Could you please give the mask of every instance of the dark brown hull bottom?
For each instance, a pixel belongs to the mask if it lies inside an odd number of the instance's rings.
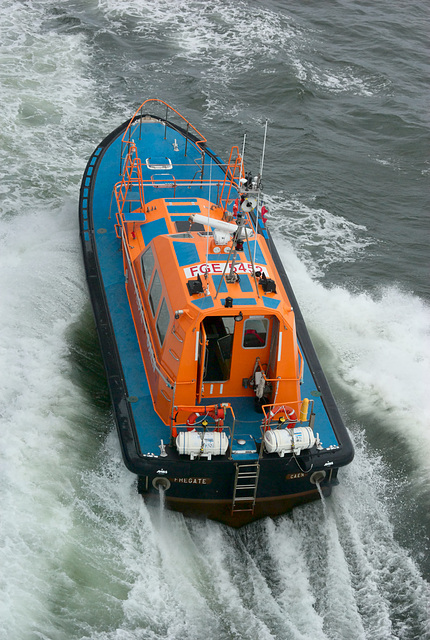
[[[265,517],[275,517],[290,511],[296,506],[320,499],[320,495],[317,489],[291,495],[262,498],[257,499],[253,511],[232,511],[232,500],[192,500],[185,498],[172,498],[165,495],[165,505],[169,510],[181,512],[184,516],[206,518],[220,522],[234,528],[238,528]],[[323,494],[327,498],[331,493],[331,486],[322,486]]]

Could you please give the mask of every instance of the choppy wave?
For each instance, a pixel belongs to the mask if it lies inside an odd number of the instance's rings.
[[[334,214],[322,208],[317,207],[312,200],[307,203],[297,198],[288,199],[281,195],[265,197],[265,201],[270,210],[269,227],[288,240],[292,245],[299,258],[305,264],[308,271],[315,277],[321,277],[329,265],[336,263],[354,262],[364,255],[365,250],[375,244],[375,240],[370,237],[365,226],[350,221],[342,216]]]
[[[218,86],[223,92],[235,82],[248,82],[251,88],[257,80],[251,75],[256,66],[261,67],[263,73],[285,73],[282,65],[299,80],[310,87],[319,88],[336,93],[346,93],[370,96],[386,87],[386,79],[373,77],[363,69],[348,62],[336,61],[328,68],[324,58],[323,36],[314,29],[305,28],[302,22],[285,10],[276,12],[259,4],[242,1],[221,3],[212,6],[201,0],[181,1],[174,4],[166,0],[152,1],[128,0],[120,3],[115,0],[103,0],[99,3],[111,20],[122,22],[131,18],[135,21],[134,29],[144,37],[149,35],[166,44],[173,50],[175,58],[185,60],[195,66],[194,73],[211,88],[209,99],[212,110],[218,105],[213,100],[214,88]],[[321,47],[320,62],[316,62],[316,46]],[[225,110],[228,106],[221,94],[218,99]],[[216,113],[223,113],[221,108]]]
[[[64,35],[50,31],[44,32],[45,11],[43,7],[14,2],[2,2],[1,51],[2,76],[1,81],[3,97],[0,118],[1,157],[7,168],[2,179],[1,215],[27,213],[32,214],[35,201],[61,202],[66,193],[71,194],[82,167],[82,155],[87,155],[80,130],[83,118],[89,123],[94,120],[93,101],[94,84],[84,71],[89,67],[90,59],[83,35],[73,34]],[[11,34],[19,34],[14,39]]]

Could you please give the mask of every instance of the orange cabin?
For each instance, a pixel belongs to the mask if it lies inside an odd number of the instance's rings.
[[[170,201],[166,198],[154,200],[143,208],[142,221],[124,221],[122,235],[127,292],[155,409],[165,424],[171,424],[174,416],[179,424],[185,421],[191,407],[201,404],[210,405],[216,400],[255,395],[257,384],[261,384],[262,404],[285,403],[298,411],[300,403],[300,384],[302,361],[296,338],[294,314],[263,237],[259,235],[257,245],[251,224],[247,228],[247,237],[237,255],[233,271],[240,277],[234,282],[228,282],[231,268],[232,240],[218,237],[210,224],[191,223],[189,217],[198,212],[203,216],[222,221],[223,209],[206,200],[195,198]],[[264,287],[266,280],[274,281],[275,287]]]

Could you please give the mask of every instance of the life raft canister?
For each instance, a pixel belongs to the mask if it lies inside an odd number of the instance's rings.
[[[288,429],[275,429],[266,431],[264,435],[264,444],[265,448],[268,453],[277,453],[281,458],[287,453],[293,453],[299,456],[303,450],[310,449],[317,444],[318,440],[310,427],[296,427]]]
[[[225,455],[228,448],[229,442],[226,433],[221,430],[218,432],[215,431],[200,433],[195,430],[191,432],[180,431],[176,440],[176,447],[180,455],[189,455],[192,461],[199,456],[207,457],[209,461],[213,456]]]
[[[274,409],[272,409],[267,416],[266,421],[265,430],[270,429],[269,425],[270,421],[274,419],[277,414],[282,411],[285,415],[288,422],[287,428],[291,429],[295,427],[295,423],[297,422],[297,416],[295,410],[291,407],[286,405],[282,405]]]
[[[211,411],[202,413],[198,412],[194,412],[190,414],[186,422],[187,427],[187,431],[192,431],[197,419],[201,417],[203,419],[207,417],[211,417],[216,421],[217,425],[217,429],[214,431],[221,431],[222,429],[218,427],[222,427],[224,423],[225,413],[224,408],[218,407]]]

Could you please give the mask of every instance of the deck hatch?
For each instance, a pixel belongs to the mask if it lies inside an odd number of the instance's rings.
[[[178,232],[188,232],[191,228],[191,231],[200,231],[204,230],[204,226],[198,223],[196,223],[191,226],[190,223],[188,217],[181,217],[181,218],[176,220],[176,221],[172,218],[175,222],[175,225]]]

